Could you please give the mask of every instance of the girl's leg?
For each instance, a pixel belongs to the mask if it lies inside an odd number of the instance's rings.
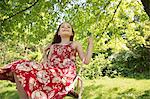
[[[21,85],[15,73],[14,74],[14,78],[16,83],[17,89],[20,99],[29,99],[24,89]]]

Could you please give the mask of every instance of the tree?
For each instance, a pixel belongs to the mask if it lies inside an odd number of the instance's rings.
[[[142,3],[144,7],[145,12],[146,12],[150,19],[150,0],[141,0]]]
[[[75,31],[75,40],[77,40],[83,44],[83,48],[87,48],[87,43],[86,39],[89,32],[93,35],[95,43],[93,58],[93,60],[86,72],[91,72],[94,78],[95,73],[97,74],[97,69],[107,66],[111,65],[111,60],[108,59],[116,54],[124,50],[132,51],[138,47],[134,45],[141,45],[145,44],[145,38],[147,38],[149,33],[148,28],[149,30],[149,25],[146,26],[148,27],[144,30],[146,24],[149,18],[143,9],[142,3],[137,0],[1,0],[0,3],[0,46],[0,51],[1,49],[0,56],[0,65],[6,64],[14,60],[22,58],[37,59],[38,60],[41,54],[40,50],[46,45],[50,43],[56,30],[58,25],[63,21],[68,21],[72,24]],[[98,71],[100,74],[100,69]]]

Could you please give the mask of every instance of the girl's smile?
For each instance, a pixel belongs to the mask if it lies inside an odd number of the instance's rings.
[[[70,24],[65,22],[60,26],[59,33],[60,37],[61,36],[65,34],[66,35],[70,36],[73,35],[72,30],[72,28]]]

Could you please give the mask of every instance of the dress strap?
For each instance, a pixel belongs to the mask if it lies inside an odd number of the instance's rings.
[[[68,45],[72,45],[73,41],[70,41]]]
[[[48,44],[46,48],[45,47],[45,51],[49,50],[51,48],[52,44]]]

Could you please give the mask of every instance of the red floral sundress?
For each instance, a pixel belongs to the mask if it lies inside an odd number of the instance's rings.
[[[51,55],[48,56],[48,61],[45,62],[40,64],[33,61],[23,60],[19,60],[14,62],[10,64],[5,67],[7,71],[6,73],[12,71],[10,72],[14,72],[16,74],[19,81],[23,87],[28,96],[32,98],[30,99],[63,99],[63,97],[65,97],[68,92],[64,89],[67,87],[72,83],[76,75],[76,67],[75,65],[76,51],[71,45],[71,43],[65,45],[53,44],[53,51],[52,49]],[[46,49],[49,50],[50,50],[50,48]]]

